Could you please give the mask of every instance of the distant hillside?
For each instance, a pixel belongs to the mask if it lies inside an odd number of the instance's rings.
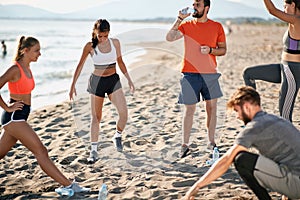
[[[16,18],[57,19],[93,19],[102,18],[122,20],[134,20],[165,19],[172,19],[176,17],[178,13],[178,10],[183,7],[174,3],[174,0],[164,0],[164,4],[169,6],[166,8],[160,8],[161,4],[149,5],[144,5],[153,1],[145,1],[143,5],[140,2],[140,0],[123,0],[121,1],[112,1],[106,4],[99,6],[91,7],[91,8],[74,12],[65,14],[54,13],[41,9],[33,7],[21,5],[0,5],[0,18]],[[242,17],[261,18],[266,19],[271,16],[263,9],[246,6],[243,4],[226,0],[212,1],[211,9],[208,16],[213,19],[218,18],[233,18]]]
[[[248,6],[245,5],[240,3],[224,0],[219,0],[215,1],[212,1],[212,3],[211,8],[209,12],[209,16],[213,18],[236,18],[240,17],[255,18],[262,18],[266,19],[271,17],[268,12],[264,9],[256,8]]]
[[[1,5],[0,3],[0,18],[43,18],[52,18],[59,17],[58,14],[54,13],[41,9],[29,6],[23,5],[14,4],[8,5]]]

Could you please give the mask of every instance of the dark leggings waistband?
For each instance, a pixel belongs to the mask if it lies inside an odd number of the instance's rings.
[[[283,59],[282,64],[293,65],[300,66],[300,62],[286,61],[284,60]]]
[[[100,76],[96,75],[93,73],[91,73],[92,78],[93,77],[97,77],[103,79],[108,79],[113,77],[117,77],[120,76],[116,73],[110,74],[112,75],[104,76]]]
[[[283,51],[291,54],[300,54],[300,50],[296,50],[284,48]]]
[[[110,63],[112,64],[100,65],[94,64],[95,69],[105,70],[106,69],[115,68],[116,67],[116,63]]]

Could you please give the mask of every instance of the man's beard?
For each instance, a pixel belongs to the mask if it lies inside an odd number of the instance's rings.
[[[200,12],[202,13],[196,12],[194,12],[192,16],[195,18],[200,18],[204,15],[204,11]]]
[[[245,125],[251,121],[251,120],[244,111],[243,107],[242,109],[242,121],[243,121]]]

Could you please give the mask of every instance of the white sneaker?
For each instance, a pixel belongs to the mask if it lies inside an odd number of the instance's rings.
[[[57,193],[61,196],[66,196],[70,197],[74,195],[74,193],[87,192],[91,191],[90,190],[90,188],[81,187],[77,182],[73,181],[71,185],[69,186],[57,188],[55,190],[56,194]]]
[[[73,181],[73,183],[69,186],[65,187],[68,188],[69,188],[73,190],[74,192],[74,193],[89,192],[90,190],[90,188],[88,188],[80,186],[79,185],[77,182]]]
[[[98,155],[97,151],[91,151],[89,157],[88,156],[87,160],[89,163],[93,163],[97,161],[98,159]]]
[[[66,196],[70,197],[74,195],[74,191],[70,188],[64,187],[59,187],[61,188],[57,188],[56,187],[55,192],[61,196]]]

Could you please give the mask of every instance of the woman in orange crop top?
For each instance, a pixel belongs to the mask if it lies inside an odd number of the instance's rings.
[[[274,5],[271,0],[264,0],[264,3],[269,13],[281,20],[288,23],[287,30],[283,37],[283,49],[281,59],[281,63],[254,66],[246,68],[244,71],[243,76],[245,84],[256,88],[255,80],[262,80],[274,83],[281,83],[281,89],[279,99],[279,111],[281,116],[286,119],[292,121],[293,110],[295,102],[300,86],[300,0],[283,0],[284,6],[284,11],[277,9]]]
[[[119,118],[116,124],[116,130],[112,139],[117,150],[118,151],[122,151],[123,147],[121,139],[121,134],[125,127],[127,121],[128,115],[126,100],[121,85],[119,76],[116,72],[116,66],[117,64],[128,81],[131,92],[133,93],[135,88],[127,70],[126,66],[122,59],[120,43],[118,39],[114,38],[108,38],[110,30],[110,25],[108,21],[104,19],[100,19],[95,22],[92,34],[92,41],[87,43],[84,47],[81,57],[74,74],[69,96],[72,101],[74,93],[76,96],[76,91],[75,86],[78,78],[81,72],[87,57],[90,55],[94,64],[94,70],[90,77],[87,90],[90,94],[91,102],[91,126],[90,130],[91,136],[91,148],[90,155],[87,160],[91,163],[94,163],[98,158],[97,147],[98,149],[98,138],[100,129],[99,125],[102,117],[102,111],[105,95],[107,94],[108,98],[116,108]]]
[[[37,135],[26,121],[30,113],[31,97],[31,92],[34,88],[34,80],[30,68],[30,63],[37,61],[40,55],[40,45],[38,40],[32,37],[26,37],[22,36],[19,41],[17,52],[15,59],[15,64],[10,67],[0,78],[0,88],[2,88],[7,82],[10,95],[10,101],[6,104],[0,95],[0,105],[4,110],[1,117],[2,131],[0,138],[0,159],[4,158],[10,149],[19,141],[33,153],[44,172],[63,186],[68,187],[74,190],[74,192],[80,192],[87,188],[80,187],[76,182],[72,182],[64,176],[49,158],[47,150]]]

